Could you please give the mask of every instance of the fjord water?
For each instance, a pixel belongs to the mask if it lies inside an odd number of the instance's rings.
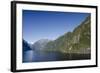
[[[75,27],[73,31],[66,32],[65,34],[61,35],[57,38],[55,40],[41,39],[37,40],[35,43],[31,44],[30,44],[25,40],[23,40],[23,62],[27,63],[28,62],[40,62],[55,61],[61,61],[76,60],[82,60],[91,59],[91,17],[90,15],[88,16],[84,19],[85,20],[81,22],[81,24],[76,27]]]
[[[55,51],[57,52],[52,51],[54,52],[47,52],[39,51],[27,50],[29,51],[25,51],[23,55],[23,61],[24,63],[31,62],[41,62],[54,61],[61,61],[74,60],[81,60],[90,59],[90,57],[91,59],[90,54],[69,54],[71,53],[67,54],[69,53],[63,53]]]

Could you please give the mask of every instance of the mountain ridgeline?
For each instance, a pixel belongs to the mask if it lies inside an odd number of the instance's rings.
[[[91,18],[89,15],[88,17],[76,27],[75,28],[72,32],[68,32],[63,35],[60,36],[56,39],[55,40],[41,39],[37,41],[33,44],[29,44],[26,40],[23,39],[23,60],[24,64],[26,62],[38,62],[53,61],[58,61],[73,60],[77,60],[90,59],[91,57]]]
[[[65,53],[77,53],[86,54],[90,54],[91,50],[91,23],[90,16],[88,16],[80,25],[73,30],[73,32],[68,32],[65,34],[57,38],[56,40],[48,42],[45,47],[44,51],[57,51]]]
[[[56,52],[69,53],[84,54],[90,54],[91,52],[91,19],[90,21],[91,17],[89,15],[82,23],[75,28],[72,32],[68,32],[63,35],[59,37],[55,40],[51,41],[47,39],[43,39],[39,40],[33,44],[29,47],[28,43],[27,43],[24,41],[23,40],[24,48],[23,46],[24,50],[30,50],[30,49],[34,51],[35,50],[47,52],[52,52],[56,51],[54,52],[58,51]]]
[[[42,39],[37,41],[32,45],[32,49],[36,48],[34,49],[38,51],[40,50],[44,50],[45,47],[49,41],[48,39]]]
[[[28,45],[27,41],[23,40],[22,43],[23,41],[23,51],[31,50],[31,48],[29,44]]]

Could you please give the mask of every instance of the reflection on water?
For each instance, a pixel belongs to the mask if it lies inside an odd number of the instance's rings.
[[[28,62],[30,62],[34,59],[32,58],[34,55],[34,51],[30,50],[29,51],[25,51],[23,55],[23,61]]]
[[[24,51],[23,54],[23,62],[38,62],[51,61],[58,61],[71,60],[77,60],[90,59],[90,57],[91,59],[90,54],[69,54],[58,52],[49,52],[35,51],[30,50],[28,51]]]

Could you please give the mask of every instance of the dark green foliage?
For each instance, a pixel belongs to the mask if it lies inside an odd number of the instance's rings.
[[[52,41],[51,41],[48,43],[47,44],[45,48],[45,50],[52,51],[58,51],[66,53],[90,53],[90,50],[91,46],[90,48],[91,44],[91,25],[90,16],[88,16],[80,25],[73,30],[73,32],[69,32],[65,34],[64,35],[57,38],[56,40]]]

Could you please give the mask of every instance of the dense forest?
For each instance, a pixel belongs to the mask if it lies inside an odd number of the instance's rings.
[[[76,27],[75,27],[73,31],[71,33],[70,31],[60,36],[56,39],[55,40],[41,39],[37,41],[33,44],[29,44],[28,42],[23,39],[23,62],[36,62],[51,61],[58,61],[71,60],[75,60],[90,59],[91,57],[91,22],[90,18],[91,19],[89,15],[83,22]]]
[[[88,16],[84,21],[71,32],[68,32],[63,35],[59,37],[55,40],[53,41],[49,41],[45,46],[43,50],[44,51],[57,51],[65,53],[80,53],[85,54],[86,53],[87,54],[91,52],[91,23],[90,16]]]

